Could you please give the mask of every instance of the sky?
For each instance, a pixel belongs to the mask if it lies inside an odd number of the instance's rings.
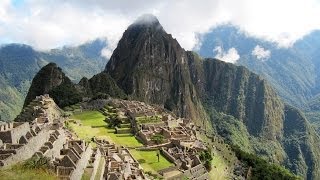
[[[64,0],[0,0],[0,44],[11,43],[21,43],[28,44],[37,49],[46,50],[65,45],[77,45],[99,37],[105,37],[108,41],[110,48],[104,52],[109,55],[115,47],[125,29],[136,19],[140,16],[147,13],[156,15],[166,31],[174,36],[185,49],[191,50],[199,43],[196,35],[207,32],[221,24],[230,23],[238,26],[249,35],[261,38],[275,42],[280,46],[287,47],[311,31],[316,29],[320,29],[320,0],[196,0],[151,0]],[[257,47],[256,52],[263,53],[263,49]]]

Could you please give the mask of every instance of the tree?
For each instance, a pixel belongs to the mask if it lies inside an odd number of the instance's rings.
[[[122,122],[121,121],[119,118],[115,117],[111,117],[109,123],[109,127],[120,127]]]
[[[152,136],[151,139],[153,141],[157,143],[158,144],[160,144],[164,142],[164,136],[160,134],[156,134]]]
[[[201,152],[200,152],[199,156],[200,160],[204,163],[204,165],[208,171],[210,171],[212,167],[211,166],[211,162],[213,159],[212,155],[211,154],[211,150],[205,150]]]

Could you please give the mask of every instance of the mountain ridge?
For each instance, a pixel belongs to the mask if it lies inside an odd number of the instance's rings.
[[[39,51],[35,50],[30,46],[22,44],[11,44],[0,46],[0,114],[2,121],[11,121],[19,114],[23,106],[23,102],[30,87],[32,79],[40,69],[50,62],[54,62],[61,66],[64,72],[66,72],[71,81],[78,81],[84,76],[90,77],[97,73],[102,71],[103,67],[102,66],[109,60],[105,57],[101,56],[102,49],[107,47],[108,45],[105,39],[100,38],[75,47],[70,46],[66,46],[62,48],[49,50],[50,51]]]

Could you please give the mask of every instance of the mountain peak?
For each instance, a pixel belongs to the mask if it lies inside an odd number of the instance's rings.
[[[158,20],[157,17],[152,14],[144,14],[140,16],[139,16],[133,24],[140,25],[150,25],[157,24],[161,25],[160,24]]]
[[[157,30],[163,30],[163,28],[160,23],[156,16],[155,16],[151,14],[146,14],[139,16],[135,21],[134,23],[130,25],[128,29],[134,29],[139,28],[137,29],[145,28],[149,28]]]

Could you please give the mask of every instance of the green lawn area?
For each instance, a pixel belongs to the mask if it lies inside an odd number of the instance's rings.
[[[82,125],[89,126],[106,126],[106,123],[104,122],[105,118],[105,116],[101,113],[98,111],[84,111],[84,112],[76,114],[70,117],[70,119],[74,119],[81,120]]]
[[[9,168],[0,170],[0,179],[7,180],[44,180],[42,179],[51,180],[58,180],[58,178],[53,174],[40,169],[25,169],[20,165],[16,165]]]
[[[72,116],[71,115],[70,119],[80,120],[82,124],[83,125],[79,125],[71,123],[70,124],[71,127],[78,136],[83,139],[90,140],[93,136],[97,137],[101,137],[106,139],[118,145],[128,147],[140,147],[143,145],[131,134],[115,134],[115,129],[113,128],[108,128],[108,124],[104,121],[105,117],[101,112],[97,111],[86,111]]]
[[[171,166],[174,166],[174,164],[169,162],[165,157],[160,154],[160,160],[158,163],[157,151],[139,151],[134,149],[129,151],[131,152],[131,153],[136,160],[139,161],[145,172],[146,172],[150,171],[154,173],[157,173],[158,170],[161,170],[167,168]]]
[[[115,128],[108,128],[107,124],[108,123],[104,122],[105,116],[101,112],[97,111],[87,111],[71,116],[70,119],[80,120],[83,125],[72,124],[74,123],[69,123],[69,124],[73,130],[80,138],[90,140],[92,136],[104,138],[111,142],[115,143],[117,145],[128,147],[140,147],[144,145],[138,141],[132,134],[115,134]],[[170,163],[166,158],[160,155],[160,162],[158,162],[156,154],[157,151],[139,151],[132,148],[130,151],[136,160],[140,161],[143,168],[145,172],[150,171],[153,173],[157,173],[158,170],[164,169],[174,165],[174,164]],[[141,162],[141,160],[145,160],[145,162]]]
[[[144,116],[136,117],[137,124],[142,124],[153,123],[157,123],[162,121],[162,116],[158,115],[156,116]]]
[[[223,159],[221,155],[215,155],[214,157],[213,155],[212,165],[212,169],[209,173],[210,177],[210,179],[221,180],[229,179],[228,178],[228,174],[226,170],[225,172],[225,168],[228,167],[227,162]]]

